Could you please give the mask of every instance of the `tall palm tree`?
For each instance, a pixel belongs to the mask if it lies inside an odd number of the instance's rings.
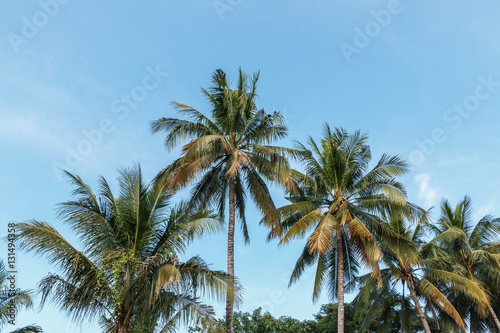
[[[49,223],[32,220],[17,225],[17,240],[21,248],[44,257],[59,269],[60,274],[48,274],[39,284],[42,294],[42,307],[48,297],[63,310],[78,320],[100,317],[105,332],[170,332],[179,324],[213,316],[212,308],[199,302],[199,296],[222,297],[227,291],[227,274],[209,269],[202,259],[194,257],[185,262],[180,262],[179,257],[193,239],[205,233],[220,230],[221,224],[214,214],[208,211],[194,211],[184,204],[170,208],[171,192],[165,179],[156,179],[147,185],[143,180],[140,167],[121,170],[118,179],[120,196],[114,196],[106,180],[101,177],[98,195],[78,176],[66,173],[75,188],[74,193],[75,199],[59,205],[58,215],[71,229],[80,242],[74,245],[59,233],[57,229]]]
[[[234,277],[234,239],[236,214],[239,218],[245,241],[249,242],[249,237],[245,213],[247,195],[251,198],[264,217],[264,222],[276,232],[277,220],[274,204],[265,181],[285,182],[289,174],[289,166],[284,154],[294,151],[281,147],[269,145],[274,141],[286,136],[286,128],[281,113],[268,114],[262,109],[257,109],[255,102],[258,77],[258,72],[251,79],[240,70],[235,89],[231,89],[230,83],[223,70],[216,70],[212,77],[212,83],[208,90],[202,90],[211,105],[208,116],[183,102],[174,102],[173,106],[179,114],[183,115],[186,119],[162,118],[152,124],[153,133],[166,131],[165,146],[170,149],[186,139],[191,140],[182,147],[182,156],[164,170],[172,170],[171,185],[175,188],[184,186],[196,176],[200,176],[192,191],[191,201],[200,207],[215,206],[222,217],[225,213],[227,201],[229,205],[227,264],[227,273]],[[227,332],[232,332],[233,316],[233,301],[229,294],[226,306],[226,322]]]
[[[405,174],[408,170],[407,165],[402,159],[396,156],[383,155],[373,169],[368,169],[371,158],[370,148],[367,144],[367,135],[359,132],[348,134],[344,129],[338,128],[333,130],[325,124],[323,138],[319,144],[309,137],[308,144],[309,148],[299,143],[298,149],[302,152],[306,173],[291,172],[300,189],[297,193],[290,193],[291,204],[279,208],[277,212],[285,232],[279,244],[284,244],[309,232],[307,243],[293,270],[290,283],[296,282],[306,267],[317,263],[316,276],[313,295],[314,301],[318,298],[323,284],[327,281],[330,291],[330,297],[338,299],[338,333],[344,333],[344,283],[355,276],[361,263],[373,268],[373,275],[378,275],[378,263],[382,252],[375,239],[390,236],[398,237],[377,214],[398,209],[406,214],[421,212],[419,208],[408,203],[403,185],[395,180],[396,176]]]
[[[17,313],[20,309],[25,308],[27,309],[33,307],[32,290],[23,290],[19,289],[13,290],[9,287],[9,275],[4,262],[0,260],[0,329],[14,319],[11,315],[13,309]],[[40,327],[32,325],[17,329],[13,332],[33,332],[37,333],[42,332]]]
[[[500,331],[500,323],[497,313],[491,303],[498,298],[498,290],[500,290],[500,219],[487,215],[474,224],[471,198],[465,196],[463,200],[453,209],[448,201],[444,200],[441,206],[441,216],[432,228],[436,236],[432,242],[443,249],[452,259],[449,269],[477,284],[481,285],[484,292],[492,295],[492,301],[480,302],[459,290],[455,290],[450,293],[449,297],[463,317],[469,319],[471,332],[486,332],[490,329]],[[483,320],[487,317],[491,320]]]
[[[398,214],[392,214],[388,222],[392,230],[402,236],[402,240],[411,245],[403,250],[400,246],[386,246],[382,240],[383,262],[387,268],[381,270],[384,284],[389,286],[392,291],[399,281],[409,290],[424,329],[427,333],[431,332],[424,310],[419,301],[419,295],[426,303],[428,309],[435,313],[436,308],[449,315],[459,327],[464,329],[465,325],[459,313],[439,288],[442,283],[453,284],[454,288],[481,302],[485,302],[488,298],[479,285],[455,273],[442,269],[454,260],[432,244],[423,242],[424,230],[424,221],[419,222],[413,230],[409,228],[409,223]],[[371,277],[367,275],[358,279],[365,284],[358,298],[366,303],[371,302],[368,298],[374,291],[374,283]],[[377,302],[372,302],[369,313],[377,310]],[[404,316],[406,310],[402,308],[401,317],[407,322],[409,318]],[[440,329],[439,323],[436,318],[436,327]],[[366,316],[367,320],[371,320],[370,316]]]

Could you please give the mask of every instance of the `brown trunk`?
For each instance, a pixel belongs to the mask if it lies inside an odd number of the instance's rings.
[[[230,179],[229,184],[229,212],[228,235],[228,274],[234,278],[234,243],[235,221],[235,203],[234,199],[235,185],[234,179]],[[233,290],[228,290],[234,288],[232,283],[228,287],[227,299],[226,304],[226,333],[233,333],[233,307],[234,305]]]
[[[343,254],[342,233],[342,229],[340,226],[337,230],[337,263],[338,285],[338,318],[338,333],[344,333],[344,266],[343,259],[344,255]]]
[[[127,326],[122,324],[123,323],[118,323],[118,324],[113,331],[113,332],[118,333],[129,333],[130,331],[130,330]]]
[[[115,333],[121,333],[125,332],[124,327],[125,315],[122,313],[124,313],[123,306],[120,306],[118,312],[119,313],[115,319],[114,318],[114,322],[112,332]]]
[[[433,318],[436,325],[436,328],[439,330],[437,331],[441,331],[440,325],[438,319],[438,317],[435,310],[434,306],[429,302],[429,304],[433,314]]]
[[[129,333],[130,331],[129,325],[124,323],[126,322],[126,316],[122,314],[116,319],[115,324],[116,325],[113,331],[113,332],[118,333]]]
[[[429,326],[422,308],[421,307],[414,289],[413,283],[411,281],[407,281],[408,287],[412,296],[416,308],[419,314],[420,318],[425,330],[425,332],[430,333],[431,333],[430,327]]]
[[[493,318],[499,332],[500,332],[500,322],[491,305],[492,304],[488,304],[488,308],[490,313]]]

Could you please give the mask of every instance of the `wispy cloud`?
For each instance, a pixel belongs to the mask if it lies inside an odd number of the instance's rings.
[[[420,200],[423,200],[425,206],[427,207],[435,205],[438,198],[438,190],[430,185],[431,175],[424,173],[415,176],[414,181],[418,184],[419,188],[418,196]]]
[[[43,125],[41,119],[35,115],[19,111],[15,113],[4,113],[2,116],[2,120],[0,123],[0,137],[7,140],[12,143],[14,141],[25,143],[26,142],[33,144],[46,146],[48,143],[52,144],[58,141],[52,131],[47,127]]]
[[[491,214],[497,217],[499,212],[500,212],[498,203],[500,202],[500,191],[495,192],[497,193],[491,193],[491,197],[490,198],[487,202],[480,206],[478,210],[477,211],[477,219],[479,219],[486,215],[490,215]]]

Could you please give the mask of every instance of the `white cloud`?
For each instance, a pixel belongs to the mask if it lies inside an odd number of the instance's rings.
[[[419,185],[419,191],[418,195],[419,199],[423,200],[425,206],[427,207],[434,206],[438,197],[438,193],[437,189],[430,186],[431,175],[424,173],[415,176],[414,181]]]
[[[497,218],[500,211],[499,212],[499,207],[498,203],[500,202],[500,191],[495,192],[497,193],[491,193],[491,198],[485,203],[481,206],[479,208],[477,211],[476,218],[478,220],[484,216],[487,215],[493,215]]]
[[[28,141],[34,143],[44,144],[48,141],[52,141],[53,137],[49,129],[45,128],[41,123],[40,119],[34,115],[26,114],[3,114],[0,124],[0,137],[10,140]]]

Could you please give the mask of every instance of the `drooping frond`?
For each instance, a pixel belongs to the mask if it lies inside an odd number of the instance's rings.
[[[401,253],[413,253],[412,260],[417,261],[414,242],[408,241],[407,236],[391,229],[384,219],[391,214],[396,212],[410,221],[417,221],[426,214],[421,208],[407,201],[405,187],[395,178],[408,172],[408,165],[401,157],[384,154],[373,168],[369,168],[372,157],[367,134],[359,131],[348,133],[344,128],[332,128],[325,123],[321,140],[317,142],[310,137],[306,144],[296,143],[295,156],[299,157],[305,169],[304,173],[291,170],[292,187],[287,198],[292,204],[279,208],[277,212],[284,232],[281,237],[280,244],[288,243],[293,238],[309,235],[307,239],[307,252],[303,253],[296,266],[292,280],[299,276],[304,264],[318,263],[314,295],[318,295],[323,283],[327,283],[330,291],[330,297],[335,298],[337,290],[336,246],[335,235],[341,232],[344,246],[344,274],[349,279],[354,277],[360,264],[370,269],[372,277],[377,277],[377,286],[381,284],[381,270],[378,264],[382,257],[381,243],[385,246],[399,246]],[[328,271],[329,281],[324,281],[323,276]],[[320,263],[319,257],[324,258]]]
[[[170,150],[176,146],[184,140],[189,139],[195,137],[211,134],[210,128],[206,126],[206,124],[185,120],[181,120],[173,118],[161,118],[151,124],[151,132],[156,133],[162,131],[168,132],[164,142],[166,148]]]
[[[460,327],[465,328],[465,325],[460,315],[454,307],[440,290],[426,279],[424,278],[419,281],[418,288],[421,293],[444,311],[450,315],[456,322]]]
[[[200,320],[204,317],[213,318],[213,308],[200,302],[196,293],[218,300],[229,291],[237,301],[241,298],[241,289],[238,283],[224,273],[212,270],[199,258],[191,259],[184,264],[180,259],[189,243],[195,239],[207,234],[219,232],[222,228],[221,219],[211,211],[197,208],[190,204],[181,202],[178,206],[170,206],[172,191],[170,174],[172,170],[148,183],[144,181],[140,166],[120,170],[118,181],[120,192],[118,196],[113,195],[107,181],[101,177],[99,195],[95,194],[79,177],[68,174],[72,183],[76,186],[75,199],[60,205],[59,216],[72,227],[83,248],[75,247],[49,223],[33,220],[18,224],[16,238],[19,248],[40,255],[58,268],[58,274],[48,274],[38,285],[42,295],[42,305],[49,300],[77,320],[100,317],[105,332],[114,332],[118,327],[141,331],[146,328],[151,331],[176,328],[181,321],[190,322],[189,315]]]
[[[238,305],[242,303],[242,295],[243,289],[237,279],[221,271],[216,271],[210,270],[208,265],[199,257],[194,257],[179,266],[182,277],[179,282],[180,287],[184,290],[194,290],[196,294],[204,298],[214,299],[220,302],[224,301],[226,296],[229,292],[235,300],[235,304]]]
[[[185,103],[177,102],[173,104],[179,115],[188,119],[161,118],[153,126],[153,132],[167,131],[166,143],[169,148],[179,144],[183,140],[191,140],[184,144],[181,157],[168,166],[163,173],[169,173],[171,188],[177,190],[196,180],[192,193],[191,201],[200,208],[215,207],[220,215],[224,217],[227,204],[230,179],[236,182],[235,204],[246,243],[249,239],[245,213],[245,198],[251,198],[263,216],[263,223],[271,229],[271,233],[279,233],[280,229],[274,205],[265,181],[275,182],[289,188],[293,188],[293,182],[290,177],[290,169],[287,158],[300,155],[296,150],[269,145],[287,134],[287,130],[283,116],[279,112],[269,113],[256,107],[258,72],[250,77],[240,69],[233,89],[226,74],[220,68],[214,72],[208,89],[201,89],[210,106],[209,112],[203,113]]]
[[[475,302],[476,306],[480,309],[485,313],[486,311],[487,304],[489,304],[490,298],[488,294],[484,290],[481,285],[477,282],[464,277],[462,275],[438,269],[428,268],[426,271],[428,278],[434,281],[440,281],[444,283],[448,283],[452,285],[453,289],[467,296],[471,301]]]

